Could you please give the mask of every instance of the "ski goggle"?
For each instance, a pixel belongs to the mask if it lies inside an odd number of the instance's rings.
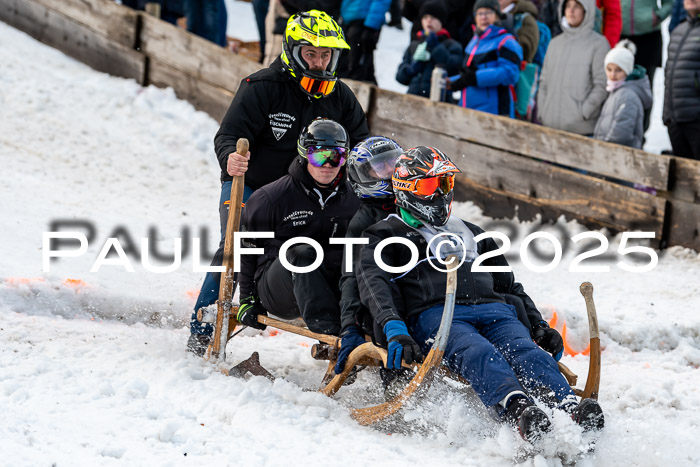
[[[307,149],[305,154],[310,164],[316,167],[321,167],[327,163],[329,163],[332,167],[336,167],[344,165],[346,160],[348,150],[344,147],[330,147],[312,146]]]
[[[307,76],[303,76],[300,81],[301,87],[308,93],[312,95],[321,95],[326,96],[330,94],[333,90],[335,85],[335,81],[327,80],[323,80],[311,78]]]
[[[419,196],[427,198],[434,196],[440,189],[440,194],[445,195],[451,192],[454,187],[454,176],[451,174],[441,176],[422,178],[417,180],[407,181],[402,180],[392,177],[393,188],[405,191],[409,191]]]

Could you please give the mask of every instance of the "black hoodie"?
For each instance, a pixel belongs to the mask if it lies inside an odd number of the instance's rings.
[[[255,191],[248,200],[242,212],[241,232],[275,232],[274,238],[244,239],[241,245],[246,248],[264,248],[263,255],[252,255],[246,254],[241,256],[240,290],[241,298],[255,294],[255,281],[259,280],[266,267],[279,256],[279,249],[286,240],[296,237],[309,237],[320,243],[324,251],[324,264],[329,271],[340,277],[343,252],[343,245],[329,245],[329,239],[333,237],[345,237],[349,222],[361,204],[346,179],[345,168],[341,169],[340,175],[332,188],[322,189],[317,186],[306,167],[307,161],[298,157],[289,167],[289,174]]]

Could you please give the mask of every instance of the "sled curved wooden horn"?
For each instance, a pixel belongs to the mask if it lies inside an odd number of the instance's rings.
[[[420,389],[423,391],[429,388],[436,370],[440,367],[444,354],[452,323],[454,313],[457,272],[457,268],[447,273],[447,281],[445,303],[441,322],[432,347],[424,361],[411,381],[402,392],[391,400],[385,403],[365,408],[352,410],[351,416],[362,425],[369,425],[380,421],[397,412],[410,397]],[[460,260],[451,254],[447,259],[446,264],[454,264]],[[346,370],[353,367],[349,364],[346,364]],[[358,351],[359,347],[349,355]],[[386,355],[383,360],[386,361]]]
[[[590,340],[589,369],[586,384],[583,390],[579,395],[583,398],[589,398],[598,399],[600,381],[601,363],[601,353],[599,331],[596,308],[593,299],[593,285],[589,282],[583,282],[580,287],[580,291],[585,300],[588,318]]]

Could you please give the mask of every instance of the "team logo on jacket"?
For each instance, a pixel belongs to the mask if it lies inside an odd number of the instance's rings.
[[[288,130],[292,128],[295,121],[296,117],[290,115],[282,112],[277,113],[268,115],[269,119],[269,124],[273,134],[277,141],[278,141],[285,135]]]

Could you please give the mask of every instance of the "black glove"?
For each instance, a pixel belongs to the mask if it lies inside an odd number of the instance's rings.
[[[563,353],[564,347],[562,338],[558,331],[549,327],[548,323],[544,321],[541,321],[533,327],[533,340],[541,347],[552,355],[556,361],[559,361]]]
[[[387,369],[396,369],[401,368],[401,359],[408,364],[416,362],[422,362],[423,356],[419,346],[409,334],[406,326],[404,322],[399,320],[391,320],[384,325],[384,332],[388,341]]]
[[[465,88],[469,86],[477,86],[476,69],[477,68],[469,66],[471,67],[463,67],[460,71],[460,77],[450,83],[450,90],[460,90]]]
[[[431,50],[437,46],[438,44],[439,46],[439,40],[437,34],[434,32],[430,32],[427,36],[425,41],[429,50]]]
[[[262,330],[266,330],[266,325],[259,323],[257,320],[258,315],[263,315],[267,316],[267,312],[259,301],[257,297],[253,296],[249,296],[240,300],[240,303],[236,317],[237,321],[243,325]]]
[[[360,41],[361,47],[363,51],[370,52],[375,50],[379,39],[380,34],[380,30],[376,30],[368,27],[364,27],[360,37]]]

